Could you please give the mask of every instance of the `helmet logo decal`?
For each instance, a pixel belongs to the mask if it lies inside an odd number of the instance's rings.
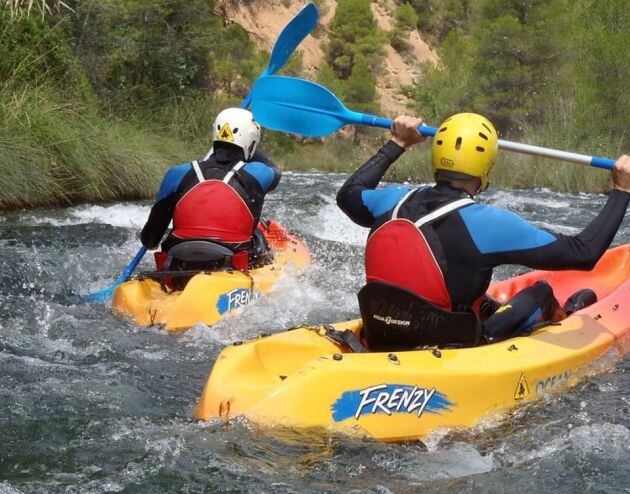
[[[447,158],[443,158],[439,161],[442,165],[451,167],[454,166],[454,162],[451,160]]]
[[[217,139],[222,141],[233,142],[234,142],[234,136],[232,131],[227,123],[225,123],[217,135]]]

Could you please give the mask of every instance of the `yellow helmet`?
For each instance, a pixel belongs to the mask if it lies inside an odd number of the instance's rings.
[[[473,177],[480,178],[482,190],[486,189],[488,185],[488,177],[496,159],[498,147],[498,139],[496,131],[491,122],[483,116],[472,113],[462,113],[451,116],[440,125],[432,143],[432,165],[434,174],[438,171],[446,171]]]

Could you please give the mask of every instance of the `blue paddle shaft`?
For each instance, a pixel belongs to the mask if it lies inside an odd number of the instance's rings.
[[[146,253],[148,248],[142,246],[138,251],[130,263],[123,271],[115,283],[120,284],[127,281],[138,265]]]
[[[615,161],[607,158],[595,157],[552,149],[513,142],[500,140],[499,145],[500,149],[543,157],[551,158],[574,163],[584,164],[603,169],[611,169],[615,166]],[[393,124],[393,120],[368,114],[364,114],[348,111],[348,113],[357,113],[351,117],[352,123],[358,123],[363,125],[387,129],[391,129]],[[425,136],[432,137],[436,135],[438,128],[423,125],[418,128],[419,133]]]
[[[361,124],[369,126],[383,128],[387,129],[391,129],[393,124],[393,120],[367,114],[361,114]],[[424,124],[418,127],[418,131],[421,135],[429,137],[434,137],[437,131],[437,128],[431,127]]]
[[[615,166],[615,161],[607,158],[595,157],[551,149],[501,140],[500,139],[499,144],[500,149],[543,157],[552,158],[577,163],[584,164],[603,169],[611,169]],[[393,124],[393,120],[368,114],[362,114],[358,113],[359,118],[353,115],[353,120],[363,125],[387,129],[391,129]],[[438,128],[423,125],[418,128],[419,133],[425,136],[432,137],[436,135]]]
[[[613,160],[608,158],[596,157],[592,157],[590,165],[591,166],[603,169],[607,169],[609,170],[613,168],[614,168],[616,162]]]

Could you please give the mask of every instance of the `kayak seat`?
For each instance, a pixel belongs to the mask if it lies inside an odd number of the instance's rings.
[[[215,264],[224,266],[231,265],[231,261],[234,254],[232,250],[224,246],[210,241],[200,240],[182,242],[171,247],[168,253],[166,260],[162,269],[166,272],[174,266],[174,264],[187,265],[191,263]]]
[[[403,288],[382,282],[369,282],[360,291],[358,296],[360,311],[363,322],[363,330],[362,335],[371,351],[398,351],[411,350],[426,346],[453,347],[470,347],[479,345],[481,340],[482,324],[478,317],[472,312],[452,312],[444,310]]]
[[[586,288],[577,291],[570,296],[567,300],[563,308],[567,315],[568,316],[591,305],[592,305],[598,301],[598,298],[595,292],[590,289]]]

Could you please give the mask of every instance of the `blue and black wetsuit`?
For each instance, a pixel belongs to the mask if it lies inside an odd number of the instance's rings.
[[[249,162],[243,163],[241,150],[231,145],[218,143],[213,153],[206,161],[187,163],[171,168],[164,177],[157,198],[141,234],[141,242],[149,249],[156,249],[173,220],[173,231],[162,244],[162,250],[166,251],[179,242],[196,239],[211,240],[231,246],[235,251],[248,248],[261,216],[265,195],[277,187],[281,175],[279,170],[267,156],[258,150]]]
[[[558,270],[569,269],[589,270],[594,266],[611,243],[624,217],[630,198],[630,194],[613,189],[600,214],[578,235],[568,236],[539,229],[513,212],[464,200],[469,196],[462,190],[454,188],[447,182],[439,182],[433,187],[391,186],[377,189],[378,184],[389,167],[405,150],[391,140],[348,179],[337,194],[337,204],[355,223],[371,229],[370,238],[394,217],[408,220],[412,223],[432,212],[458,201],[463,205],[435,220],[418,227],[442,275],[446,293],[433,298],[446,310],[479,312],[479,305],[490,283],[494,267],[504,264],[517,264],[536,269]],[[551,291],[547,284],[531,290],[528,303],[510,304],[521,307],[519,317],[508,316],[504,310],[484,323],[486,334],[494,338],[506,337],[520,326],[531,325],[548,315],[549,310],[541,306]],[[373,259],[372,264],[386,264],[382,272],[400,271],[404,284],[413,285],[413,280],[408,280],[409,276],[420,276],[412,268],[399,265],[404,255],[398,252],[386,252],[380,247],[374,250],[372,257],[389,257],[391,260]],[[403,250],[409,242],[388,243],[380,241],[379,245],[400,245]],[[369,263],[366,257],[366,269]]]

